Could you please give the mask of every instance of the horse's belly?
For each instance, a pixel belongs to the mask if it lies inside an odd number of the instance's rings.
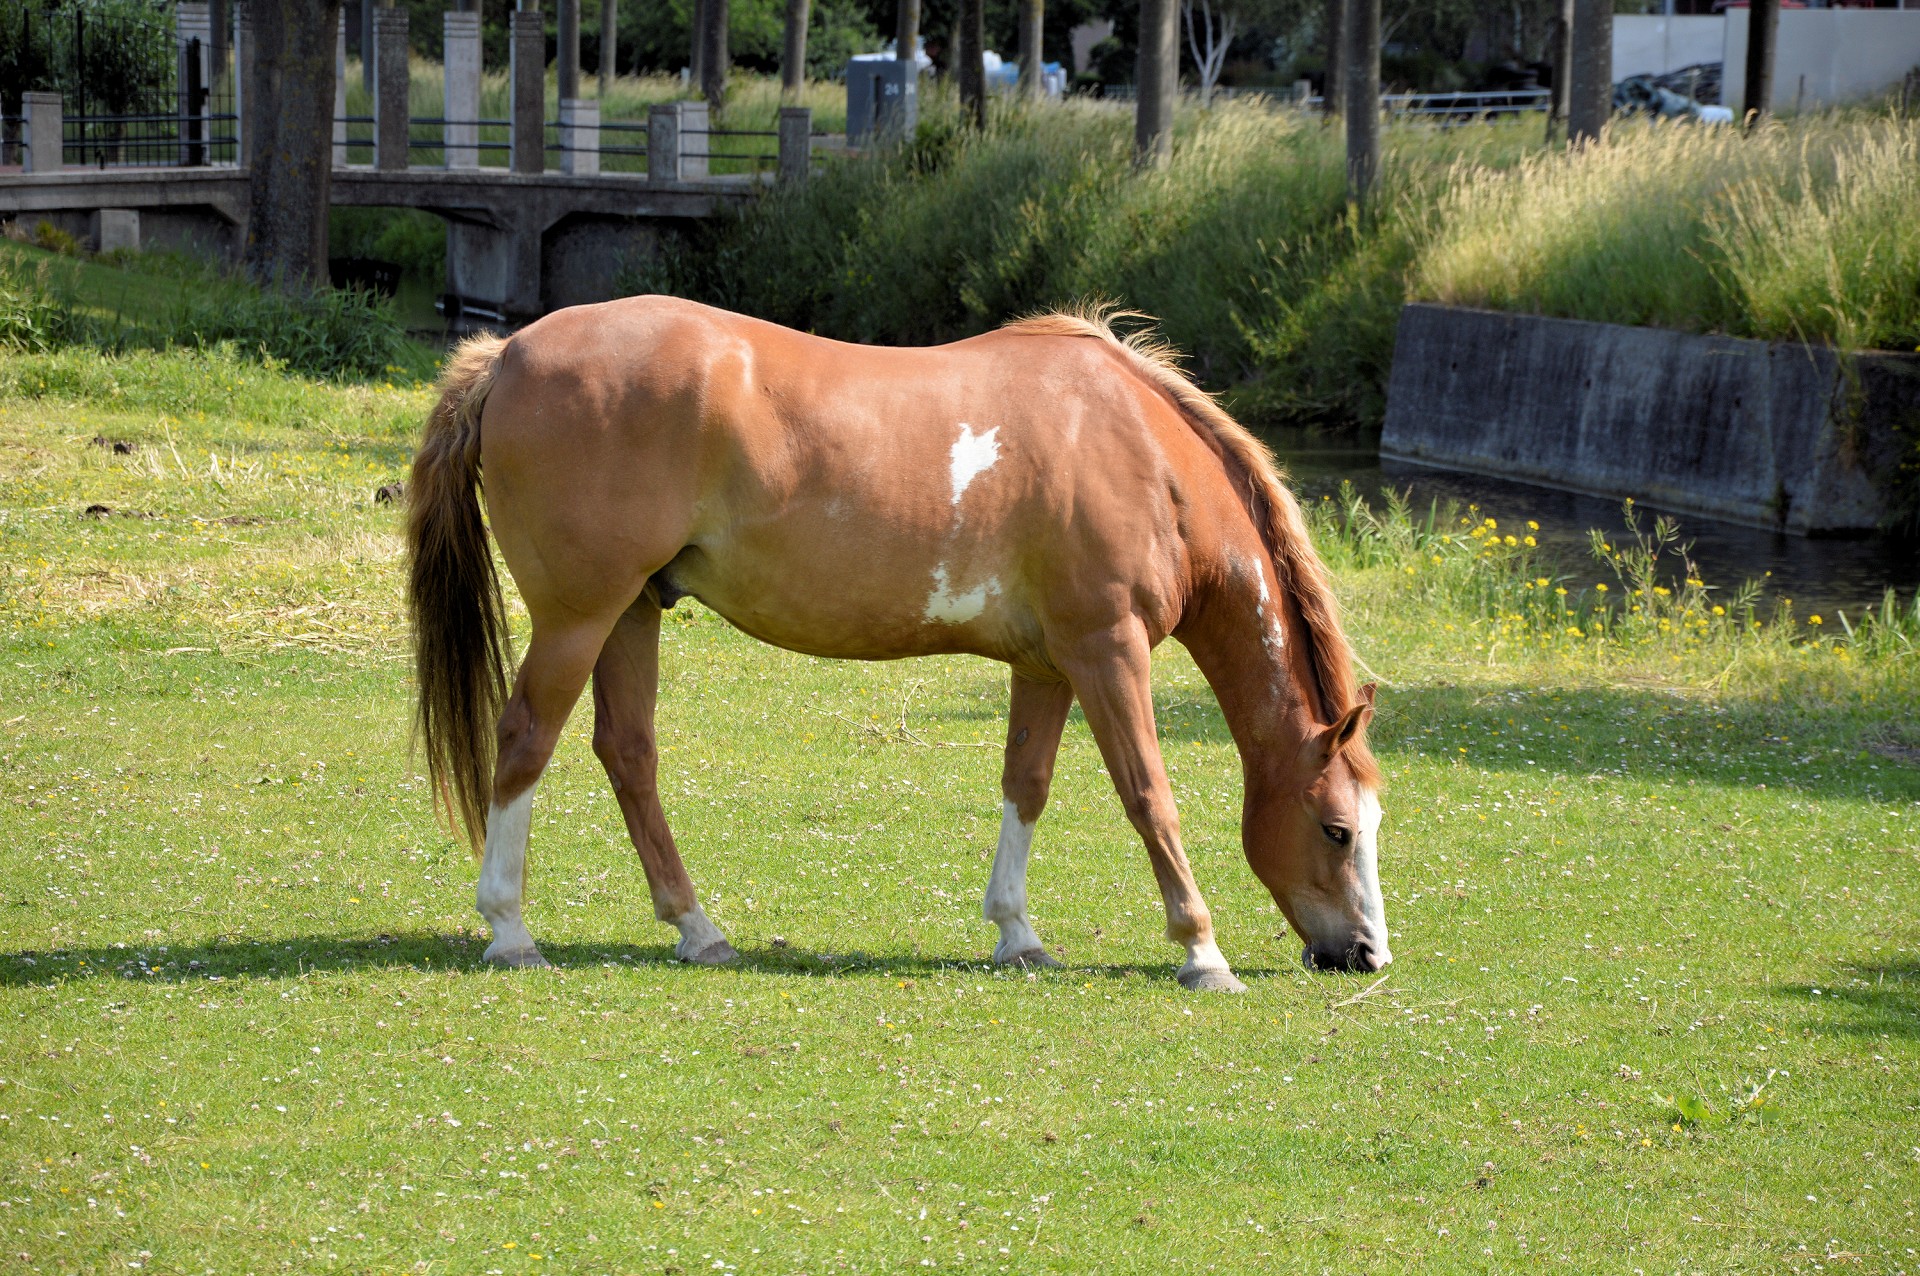
[[[1020,586],[996,555],[957,545],[927,547],[910,543],[865,543],[849,535],[816,537],[791,526],[769,534],[748,533],[729,537],[725,544],[698,544],[675,559],[660,575],[663,598],[677,592],[691,595],[751,636],[780,647],[831,658],[878,659],[961,652],[1020,662],[1038,649],[1039,628]]]

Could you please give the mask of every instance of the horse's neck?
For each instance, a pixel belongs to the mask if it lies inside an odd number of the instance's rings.
[[[1298,609],[1280,595],[1270,567],[1262,563],[1229,563],[1196,579],[1187,618],[1177,633],[1213,689],[1244,761],[1276,756],[1274,750],[1297,749],[1313,728],[1314,715],[1304,679],[1312,676],[1305,666]]]

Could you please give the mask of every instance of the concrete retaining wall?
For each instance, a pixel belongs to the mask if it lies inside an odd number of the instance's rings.
[[[1875,354],[1843,362],[1824,348],[1417,304],[1405,307],[1399,323],[1381,448],[1383,456],[1614,498],[1631,497],[1657,507],[1801,533],[1871,531],[1904,514],[1920,430],[1920,358]]]
[[[1920,9],[1826,9],[1783,9],[1779,18],[1771,110],[1786,111],[1859,101],[1896,87],[1908,71],[1920,64]],[[1739,112],[1745,97],[1745,67],[1750,11],[1744,8],[1727,9],[1721,101]]]

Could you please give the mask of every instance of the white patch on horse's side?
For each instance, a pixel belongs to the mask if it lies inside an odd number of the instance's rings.
[[[727,942],[724,935],[711,921],[697,903],[691,910],[669,920],[681,932],[681,938],[675,948],[676,957],[685,960],[690,960],[716,944],[723,944]]]
[[[924,611],[925,619],[950,624],[963,624],[976,618],[984,612],[988,597],[1000,595],[1000,585],[996,578],[991,578],[970,590],[957,594],[952,592],[947,565],[941,564],[934,569],[934,587],[929,596]]]
[[[952,490],[952,503],[958,507],[965,492],[974,480],[997,462],[999,455],[999,446],[997,440],[998,427],[991,428],[976,436],[967,423],[960,423],[960,433],[950,450],[950,471]]]
[[[1028,862],[1036,824],[1022,822],[1013,802],[1004,801],[998,842],[981,915],[999,927],[1000,935],[994,954],[997,963],[1044,948],[1028,917],[1026,882]]]
[[[477,909],[490,925],[494,937],[484,957],[489,960],[533,950],[535,945],[521,917],[522,889],[534,791],[532,786],[504,806],[494,805],[489,809],[481,870],[476,891]]]
[[[1361,786],[1355,834],[1355,856],[1356,872],[1362,895],[1361,906],[1371,931],[1370,942],[1384,965],[1391,960],[1383,900],[1378,876],[1377,857],[1377,837],[1382,818],[1382,809],[1377,792],[1370,788]]]

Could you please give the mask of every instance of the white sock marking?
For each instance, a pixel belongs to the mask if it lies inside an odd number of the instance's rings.
[[[671,919],[671,924],[681,931],[681,938],[675,949],[676,956],[684,960],[691,959],[717,943],[723,944],[727,942],[724,935],[710,920],[697,903],[691,910]]]
[[[1003,801],[1003,816],[997,848],[983,905],[983,917],[997,924],[1001,935],[994,954],[996,961],[1006,960],[1020,954],[1044,948],[1027,915],[1026,875],[1035,826],[1021,821],[1014,803]]]
[[[975,478],[995,464],[999,456],[996,426],[976,436],[967,423],[960,423],[960,433],[950,450],[950,473],[952,488],[952,503],[958,507],[964,493]]]
[[[1387,928],[1377,866],[1377,836],[1382,817],[1382,810],[1378,795],[1373,789],[1361,787],[1355,842],[1356,868],[1363,897],[1362,906],[1372,932],[1372,943],[1383,965],[1391,960]]]
[[[521,917],[525,857],[527,852],[534,790],[533,786],[503,807],[495,804],[489,810],[481,871],[476,892],[476,907],[492,928],[494,938],[486,953],[487,958],[535,948]]]

